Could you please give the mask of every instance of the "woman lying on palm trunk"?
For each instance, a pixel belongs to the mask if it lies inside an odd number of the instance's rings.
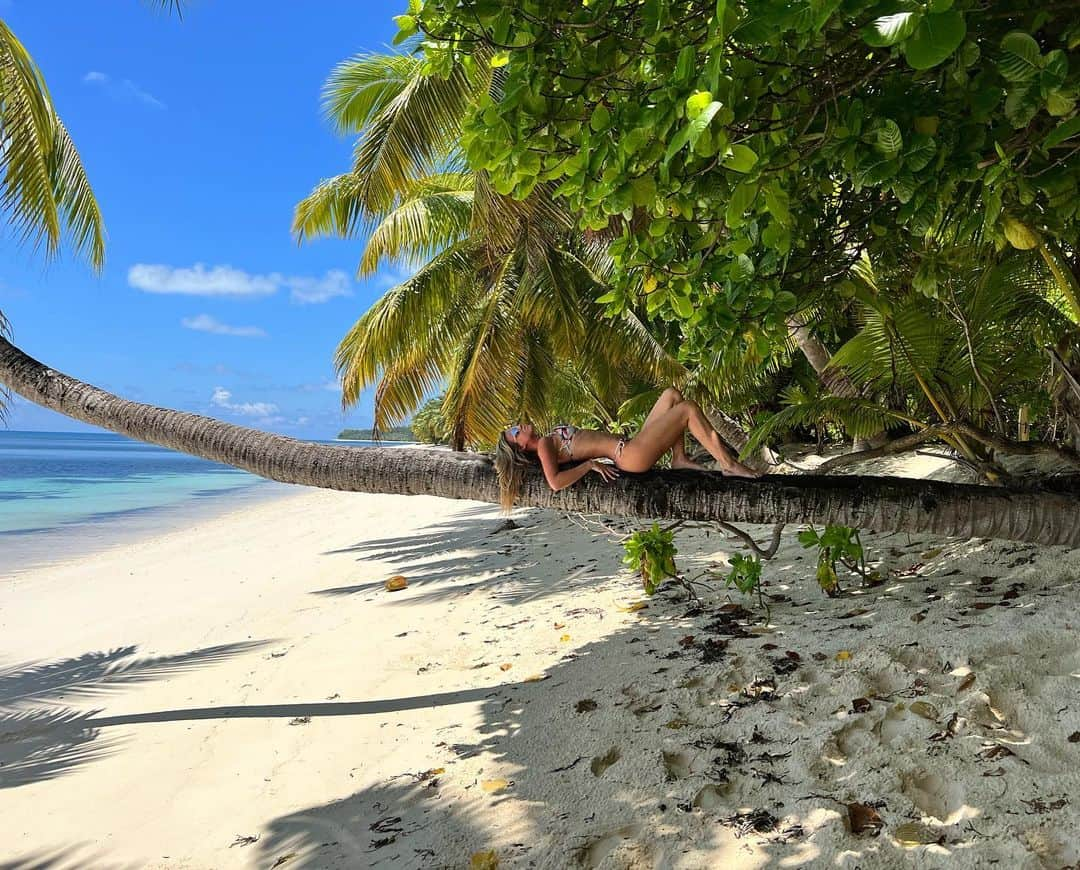
[[[685,399],[676,388],[668,388],[660,397],[651,410],[638,434],[631,438],[565,425],[556,426],[548,435],[539,435],[530,424],[513,425],[502,432],[497,445],[495,462],[500,481],[503,508],[510,511],[518,494],[525,469],[534,457],[538,458],[547,481],[554,492],[568,487],[593,470],[608,482],[619,476],[619,470],[635,473],[648,471],[668,450],[672,451],[671,468],[676,469],[709,470],[687,458],[684,435],[688,430],[715,459],[721,471],[728,476],[755,478],[761,475],[739,462],[736,455],[724,442],[696,403]],[[578,461],[575,466],[560,471],[559,464]],[[602,458],[610,459],[614,465],[595,461]]]

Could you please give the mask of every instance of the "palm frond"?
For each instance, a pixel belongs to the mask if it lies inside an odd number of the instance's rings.
[[[519,276],[514,272],[512,256],[507,256],[492,278],[485,299],[475,308],[475,315],[458,347],[457,358],[449,374],[444,409],[449,418],[464,422],[467,440],[492,443],[507,422],[505,409],[513,408],[517,399],[514,392],[525,351],[521,337],[521,321],[516,317],[512,302]]]
[[[374,118],[388,107],[416,77],[423,74],[423,59],[417,56],[403,53],[361,53],[340,63],[335,67],[323,88],[322,105],[324,114],[341,134],[361,132]]]
[[[2,160],[3,164],[2,202],[23,241],[44,241],[49,254],[54,253],[60,245],[61,228],[50,165],[55,127],[55,116],[45,83],[38,68],[14,34],[0,20],[0,132],[3,138]]]
[[[824,421],[838,425],[850,436],[855,438],[872,436],[888,428],[896,428],[910,422],[910,418],[903,414],[886,408],[869,399],[826,396],[791,405],[771,416],[752,430],[748,443],[741,452],[741,456],[750,456],[769,443],[771,439],[800,426],[817,425]]]
[[[373,424],[376,431],[387,429],[397,424],[405,422],[441,384],[443,380],[442,362],[436,355],[413,354],[396,358],[383,370],[374,397],[374,417]]]
[[[56,114],[41,72],[15,35],[0,20],[0,161],[4,170],[0,183],[0,205],[22,241],[44,246],[47,256],[56,255],[66,226],[77,250],[87,256],[95,269],[100,269],[104,258],[104,231],[100,213],[77,151]]]
[[[364,186],[364,179],[350,172],[321,181],[311,193],[295,206],[291,231],[299,243],[321,236],[334,236],[342,238],[354,237],[367,228],[367,216],[363,207],[361,196]]]
[[[93,267],[98,270],[103,267],[105,255],[105,234],[103,217],[86,174],[80,157],[63,123],[57,117],[52,154],[50,160],[54,181],[55,196],[65,223],[68,236],[77,251],[85,252]]]
[[[145,4],[156,7],[167,12],[175,12],[178,18],[182,19],[183,13],[184,0],[142,0]]]
[[[442,250],[463,241],[469,234],[473,198],[471,174],[467,173],[426,177],[415,183],[397,206],[385,216],[373,230],[365,247],[358,271],[361,276],[374,274],[384,261],[414,263],[429,259]]]
[[[474,264],[470,250],[462,244],[446,250],[410,278],[387,291],[353,326],[339,344],[335,357],[335,363],[342,378],[343,404],[347,407],[357,402],[363,389],[377,382],[382,371],[391,368],[397,358],[427,351],[434,355],[440,365],[444,364],[465,329],[464,320],[460,315],[471,308],[476,293]]]
[[[357,193],[359,210],[372,215],[384,213],[417,177],[439,171],[452,156],[460,139],[462,122],[468,107],[484,89],[483,85],[470,78],[461,66],[456,66],[445,78],[424,74],[419,67],[405,84],[365,126],[354,150],[352,173],[362,181]]]

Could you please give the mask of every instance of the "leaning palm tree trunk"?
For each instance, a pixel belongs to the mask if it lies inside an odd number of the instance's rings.
[[[789,476],[750,481],[692,472],[657,472],[623,477],[615,486],[584,479],[573,488],[553,494],[537,470],[526,479],[520,500],[521,505],[612,515],[758,523],[835,523],[881,531],[904,531],[966,537],[994,537],[1048,544],[1080,545],[1080,499],[1073,491],[1017,490],[896,478]],[[499,489],[492,463],[481,455],[398,449],[356,449],[308,443],[199,416],[128,401],[48,368],[0,337],[0,381],[26,399],[66,415],[136,439],[238,467],[261,476],[283,482],[348,491],[399,494],[416,494],[499,502]]]
[[[859,391],[841,369],[829,366],[831,355],[822,342],[813,335],[806,319],[798,315],[791,315],[787,320],[787,325],[798,347],[818,375],[826,389],[833,395],[846,398],[854,398],[859,396]],[[879,432],[869,438],[855,439],[853,448],[856,452],[883,445],[887,439],[884,432]]]

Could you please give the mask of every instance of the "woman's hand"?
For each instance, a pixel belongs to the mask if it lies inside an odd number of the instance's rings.
[[[607,482],[613,481],[619,477],[619,472],[614,466],[594,460],[590,460],[590,469],[596,472]]]

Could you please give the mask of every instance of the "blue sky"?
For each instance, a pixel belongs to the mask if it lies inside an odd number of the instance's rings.
[[[58,111],[75,139],[104,214],[108,233],[107,264],[99,277],[69,250],[50,264],[5,233],[0,264],[0,303],[23,350],[56,369],[138,401],[182,409],[301,437],[330,438],[343,427],[371,425],[371,396],[343,415],[332,362],[333,351],[344,332],[396,278],[390,271],[360,282],[354,277],[362,241],[329,239],[297,246],[289,231],[293,207],[323,178],[348,170],[352,141],[335,135],[320,113],[320,88],[335,64],[359,52],[385,49],[396,31],[392,19],[406,4],[381,0],[319,0],[313,3],[187,0],[182,21],[137,0],[79,3],[56,0],[0,0],[0,15],[40,64]],[[86,427],[16,398],[6,423],[11,429],[66,430]]]

